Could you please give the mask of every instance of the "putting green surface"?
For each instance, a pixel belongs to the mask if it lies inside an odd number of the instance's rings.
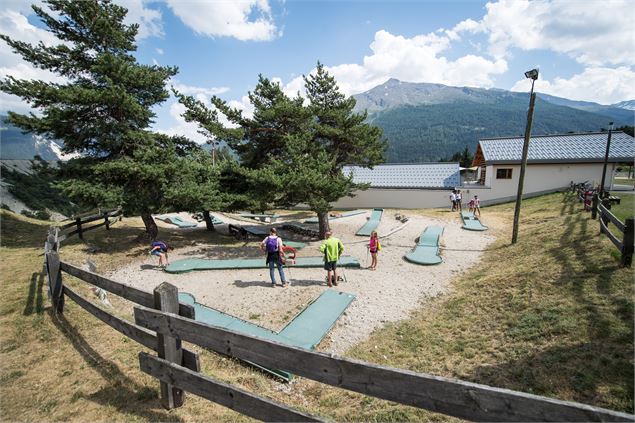
[[[314,349],[329,331],[354,299],[356,295],[328,289],[306,307],[278,333],[196,302],[194,296],[188,293],[179,293],[179,301],[194,306],[196,320],[210,325],[224,328],[228,330],[254,336],[288,345],[309,349]],[[294,376],[290,373],[283,370],[265,368],[255,363],[251,362],[251,364],[288,381]]]
[[[462,228],[467,230],[478,231],[484,231],[488,229],[487,227],[483,225],[477,217],[471,212],[461,212],[461,217],[463,221],[463,225]]]
[[[370,236],[372,232],[376,229],[380,222],[383,213],[383,209],[373,209],[370,218],[366,223],[355,235],[362,236]]]
[[[266,268],[265,257],[260,258],[238,259],[224,259],[220,260],[202,259],[184,259],[175,261],[166,267],[165,271],[169,273],[182,273],[197,270],[245,269]],[[298,257],[294,264],[288,264],[287,267],[319,268],[323,267],[324,263],[323,255],[315,257]],[[360,264],[356,258],[351,256],[342,256],[338,262],[338,267],[348,267],[359,268]]]
[[[439,226],[429,226],[421,234],[414,250],[408,253],[404,256],[406,260],[417,264],[428,265],[438,264],[442,262],[442,259],[439,254],[439,239],[443,232],[444,228]]]

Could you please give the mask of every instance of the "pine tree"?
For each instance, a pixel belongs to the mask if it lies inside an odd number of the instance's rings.
[[[308,108],[315,120],[309,145],[308,156],[315,158],[321,157],[321,163],[315,163],[315,171],[320,171],[319,175],[314,175],[319,182],[319,188],[314,186],[305,193],[308,198],[315,197],[316,192],[320,192],[320,199],[311,208],[318,214],[319,228],[322,237],[329,228],[328,213],[331,208],[330,204],[343,196],[352,195],[355,190],[368,188],[367,186],[354,183],[351,178],[342,173],[343,166],[352,164],[364,167],[371,167],[383,162],[387,143],[383,138],[381,128],[365,123],[368,114],[353,112],[357,100],[352,97],[347,97],[340,92],[334,77],[327,73],[322,64],[318,62],[316,73],[304,78],[306,91],[309,102]]]
[[[25,115],[9,112],[9,121],[24,130],[64,141],[64,153],[82,153],[82,158],[71,160],[62,172],[67,179],[63,186],[74,199],[82,199],[88,204],[105,206],[119,201],[127,214],[141,214],[149,235],[154,238],[158,230],[150,214],[163,207],[161,194],[157,192],[158,187],[148,178],[132,181],[124,179],[136,173],[137,164],[145,168],[149,157],[161,155],[161,148],[167,146],[172,150],[168,154],[180,154],[192,147],[190,143],[177,139],[169,141],[148,130],[154,116],[152,107],[166,100],[169,94],[165,87],[167,80],[178,72],[176,68],[139,64],[133,55],[138,25],[126,25],[123,21],[128,10],[107,0],[46,0],[50,13],[37,6],[32,6],[35,13],[60,43],[54,46],[34,45],[0,35],[13,51],[38,68],[48,70],[66,79],[64,83],[50,83],[38,80],[20,79],[10,76],[0,82],[0,90],[20,97],[41,113]]]

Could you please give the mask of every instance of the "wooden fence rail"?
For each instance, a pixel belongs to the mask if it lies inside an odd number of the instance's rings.
[[[597,204],[597,210],[599,215],[600,233],[605,234],[618,249],[621,253],[621,265],[630,267],[632,264],[632,259],[635,248],[635,222],[633,218],[627,218],[624,224],[602,204]],[[621,240],[616,235],[612,233],[608,226],[609,222],[613,224],[615,227],[622,235]]]
[[[385,367],[310,351],[230,331],[160,311],[137,307],[135,311],[135,322],[139,325],[163,334],[172,336],[227,355],[268,367],[280,369],[324,383],[368,395],[453,416],[475,421],[632,421],[635,417],[631,415],[577,403],[569,402],[462,381]],[[177,386],[185,387],[186,383],[180,379],[178,372],[172,372],[170,380]],[[274,420],[274,416],[260,415],[262,420]]]
[[[121,219],[123,212],[121,208],[109,210],[82,217],[78,217],[72,222],[63,225],[59,227],[61,232],[60,235],[61,241],[73,235],[77,235],[83,240],[83,233],[104,226],[109,229],[110,225]],[[84,225],[103,219],[102,223],[85,228]],[[72,228],[76,228],[73,230],[67,231]],[[111,218],[115,218],[112,221]]]

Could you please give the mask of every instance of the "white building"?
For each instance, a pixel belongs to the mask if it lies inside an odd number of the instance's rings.
[[[371,184],[369,190],[356,192],[354,197],[344,197],[334,204],[334,208],[425,208],[449,206],[449,192],[455,188],[461,189],[465,201],[477,194],[481,200],[481,204],[492,204],[514,200],[517,192],[523,141],[522,137],[480,139],[473,163],[478,169],[476,181],[461,181],[458,163],[437,163],[402,165],[380,165],[371,170],[353,166],[344,168],[345,174],[352,174],[355,182]],[[565,189],[571,183],[588,181],[596,185],[600,184],[608,132],[594,133],[535,136],[530,139],[524,187],[524,196],[529,197]],[[612,133],[605,186],[611,188],[616,165],[620,163],[633,163],[635,155],[635,139],[621,131]]]
[[[523,193],[528,197],[564,189],[573,181],[574,183],[587,181],[595,186],[601,184],[603,164],[608,136],[607,132],[600,133],[567,134],[557,135],[535,136],[530,139]],[[463,190],[469,190],[470,195],[477,194],[484,204],[498,203],[514,200],[517,193],[523,142],[523,137],[505,138],[480,139],[472,165],[479,167],[477,184],[463,184]],[[620,131],[612,133],[605,183],[606,189],[611,189],[617,163],[632,163],[635,156],[635,138]]]

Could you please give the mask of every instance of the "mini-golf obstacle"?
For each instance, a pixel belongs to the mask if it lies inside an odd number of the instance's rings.
[[[480,222],[480,219],[475,216],[473,212],[461,212],[461,216],[463,223],[462,228],[467,230],[476,231],[484,231],[489,228],[485,226]]]
[[[439,253],[439,241],[444,229],[443,227],[437,226],[428,226],[421,234],[415,248],[404,256],[406,260],[416,264],[427,265],[432,265],[441,263],[443,261]]]
[[[265,258],[259,258],[237,259],[220,259],[216,260],[210,259],[184,259],[174,261],[164,269],[169,273],[183,273],[198,270],[213,270],[236,269],[254,269],[269,268],[265,263]],[[325,265],[323,256],[314,256],[312,257],[299,257],[295,259],[295,263],[289,267],[310,268],[321,268]],[[354,257],[345,255],[340,257],[337,263],[338,267],[343,267],[360,268],[360,262]]]
[[[346,293],[328,289],[306,307],[278,333],[263,327],[230,315],[196,302],[193,295],[186,293],[179,293],[180,302],[192,305],[195,309],[195,319],[204,323],[240,333],[278,342],[283,344],[311,350],[317,346],[335,324],[346,309],[355,298],[355,294]],[[271,369],[261,366],[257,363],[249,362],[251,364],[286,381],[292,380],[293,375],[283,370]]]
[[[362,236],[369,236],[378,226],[380,222],[383,213],[383,209],[379,208],[372,209],[371,215],[369,219],[365,224],[355,235]]]

